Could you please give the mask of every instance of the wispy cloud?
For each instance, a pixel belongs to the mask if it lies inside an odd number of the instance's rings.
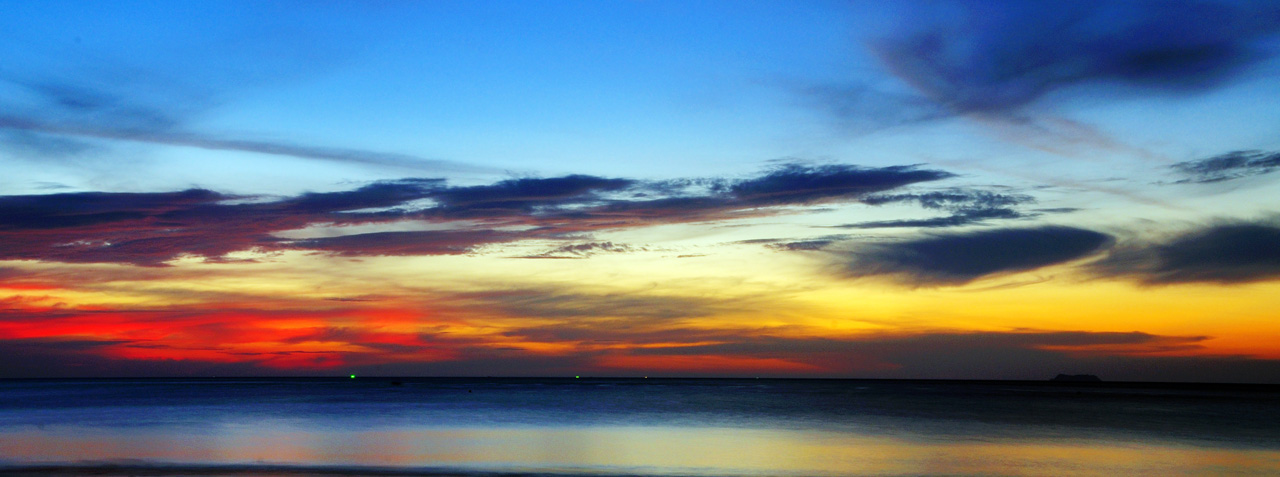
[[[959,285],[985,277],[1007,273],[1026,271],[1086,257],[1102,250],[1113,241],[1109,235],[1091,230],[1059,226],[1045,226],[1032,228],[1002,228],[963,233],[936,234],[906,241],[859,245],[853,252],[840,253],[840,257],[847,262],[846,272],[853,277],[886,276],[913,286]]]
[[[1270,223],[1233,222],[1209,226],[1178,235],[1164,241],[1125,244],[1114,249],[1103,259],[1090,265],[1091,270],[1101,276],[1131,278],[1146,284],[1209,283],[1228,284],[1280,279],[1280,227]]]
[[[272,233],[298,229],[314,223],[339,223],[352,224],[393,220],[384,214],[344,214],[343,211],[395,205],[430,195],[436,181],[411,181],[377,183],[352,191],[303,195],[278,201],[238,203],[228,201],[245,198],[200,189],[160,193],[108,193],[94,192],[0,197],[0,242],[3,246],[0,258],[76,262],[112,262],[154,266],[184,255],[191,255],[215,259],[236,251],[288,249],[287,241],[275,237]]]
[[[636,362],[657,365],[666,362],[678,363],[673,371],[684,375],[803,375],[872,378],[937,378],[1046,380],[1059,373],[1093,373],[1108,380],[1230,382],[1265,382],[1280,378],[1280,360],[1231,355],[1200,355],[1212,337],[1163,335],[1141,332],[1099,332],[1064,330],[1019,330],[976,332],[942,330],[835,337],[797,337],[777,333],[786,330],[742,329],[738,330],[674,330],[670,333],[616,332],[609,335],[624,342],[644,344],[624,351]],[[783,371],[754,368],[713,370],[697,367],[697,360],[725,363],[781,363]],[[575,329],[571,336],[579,341],[604,335]]]
[[[442,204],[430,212],[444,216],[462,218],[532,214],[543,208],[555,209],[568,206],[598,203],[602,201],[602,194],[635,186],[638,182],[633,180],[608,178],[583,175],[571,175],[557,178],[526,178],[506,180],[489,185],[451,188],[442,189],[431,197]]]
[[[753,205],[802,204],[815,203],[839,199],[854,199],[915,183],[933,181],[949,178],[955,175],[943,171],[920,169],[915,166],[895,166],[880,168],[861,168],[847,165],[807,166],[787,164],[773,170],[762,177],[740,181],[729,186],[729,190],[734,200]]]
[[[573,329],[635,329],[651,327],[655,323],[707,316],[733,308],[733,303],[718,299],[669,295],[629,294],[591,294],[552,289],[526,288],[457,294],[457,299],[470,305],[478,305],[484,309],[495,310],[507,316],[530,318],[571,318]],[[623,318],[625,323],[617,322]]]
[[[474,165],[396,153],[254,138],[197,131],[187,127],[193,113],[209,108],[210,98],[169,85],[117,83],[92,86],[55,80],[17,80],[10,78],[8,82],[23,87],[35,98],[34,105],[4,105],[7,111],[0,115],[0,130],[6,131],[0,145],[27,154],[35,154],[47,160],[79,155],[96,147],[84,139],[102,139],[214,150],[243,152],[368,165],[386,166],[410,170],[444,172],[500,172],[496,170]]]
[[[1272,173],[1280,168],[1280,152],[1251,151],[1235,151],[1203,159],[1178,163],[1170,166],[1175,171],[1183,175],[1184,179],[1177,181],[1179,183],[1213,183]]]
[[[864,84],[850,83],[841,84],[827,83],[826,84],[782,85],[799,97],[800,104],[823,113],[835,120],[841,132],[855,134],[872,132],[882,129],[915,124],[953,117],[954,113],[927,98],[907,92],[894,93],[880,90]]]
[[[1028,195],[999,193],[982,190],[951,189],[947,190],[923,193],[878,195],[865,198],[862,202],[873,205],[907,202],[914,202],[926,209],[951,212],[950,216],[921,219],[908,219],[854,223],[838,226],[845,228],[930,228],[951,227],[981,223],[993,219],[1011,219],[1022,218],[1039,214],[1029,214],[1015,210],[1015,206],[1035,202],[1034,198]]]
[[[860,200],[872,194],[912,184],[949,178],[950,173],[907,166],[879,168],[785,165],[752,179],[706,181],[711,187],[676,187],[671,184],[580,175],[506,180],[484,186],[451,186],[439,179],[409,179],[373,183],[351,191],[303,194],[269,201],[259,197],[238,197],[201,189],[159,193],[114,193],[94,192],[0,197],[0,258],[76,262],[110,262],[154,266],[187,255],[216,261],[235,251],[317,250],[342,255],[433,255],[469,253],[481,245],[527,240],[580,240],[592,232],[664,224],[730,220],[782,213],[788,207]],[[434,224],[431,230],[373,231],[287,239],[278,234],[323,225],[339,231],[341,226],[399,223]],[[569,248],[559,252],[587,256],[594,250]]]
[[[308,301],[293,297],[256,297],[252,305],[218,300],[219,306],[183,305],[153,307],[71,307],[12,302],[0,309],[0,355],[2,376],[143,376],[327,374],[335,367],[367,374],[542,375],[559,372],[615,374],[712,375],[764,375],[907,378],[1046,379],[1058,373],[1095,373],[1109,380],[1266,381],[1280,379],[1280,361],[1241,356],[1204,355],[1210,336],[1068,330],[1015,329],[1000,331],[924,330],[842,335],[795,326],[765,326],[757,323],[698,320],[757,308],[759,304],[732,298],[621,293],[599,294],[555,288],[518,288],[465,292],[433,292],[417,301],[396,297],[370,301]],[[382,316],[413,324],[413,328],[383,326]]]
[[[639,333],[659,334],[686,319],[743,309],[740,301],[720,298],[632,293],[596,293],[544,286],[537,288],[510,288],[471,292],[417,289],[411,296],[390,295],[372,299],[336,300],[291,296],[237,296],[231,293],[200,297],[183,295],[184,300],[206,300],[197,304],[120,306],[102,305],[79,307],[49,300],[0,300],[0,360],[13,365],[0,366],[0,377],[124,375],[175,376],[216,374],[220,371],[241,375],[323,374],[338,366],[348,369],[452,369],[469,374],[502,375],[551,372],[552,368],[529,367],[529,363],[573,361],[578,371],[592,369],[594,358],[606,349],[630,346],[616,339]],[[109,275],[134,284],[139,277]]]
[[[62,123],[27,117],[0,116],[0,128],[73,138],[89,138],[130,141],[172,146],[190,147],[202,149],[243,152],[350,163],[395,167],[405,169],[444,172],[498,172],[495,169],[449,161],[428,159],[410,155],[365,150],[229,137],[223,137],[213,134],[179,130],[143,129],[118,129],[100,126]],[[88,146],[49,138],[37,144],[43,153],[80,152]]]
[[[534,235],[503,232],[491,230],[452,230],[450,231],[402,231],[365,233],[292,241],[288,246],[293,248],[331,252],[338,255],[355,256],[405,256],[454,255],[470,253],[480,245],[517,241]]]
[[[1072,87],[1083,85],[1111,88],[1124,94],[1168,95],[1201,93],[1224,87],[1247,74],[1252,66],[1275,55],[1268,42],[1280,32],[1280,7],[1268,1],[1204,1],[1194,0],[1115,2],[1096,0],[1050,3],[1003,0],[979,2],[961,1],[900,3],[898,25],[864,41],[870,51],[890,74],[921,95],[913,100],[862,88],[814,87],[825,99],[822,107],[844,124],[858,117],[886,126],[955,116],[972,120],[1003,140],[1054,154],[1076,156],[1080,147],[1105,150],[1162,162],[1168,159],[1083,122],[1055,115],[1045,104],[1052,98],[1073,94]]]
[[[628,253],[647,250],[643,247],[634,247],[630,245],[610,242],[588,242],[584,243],[566,244],[537,254],[518,257],[519,258],[544,259],[581,259],[604,253]]]
[[[1084,82],[1109,81],[1168,91],[1199,91],[1215,87],[1239,75],[1249,65],[1267,57],[1267,51],[1257,42],[1280,31],[1280,8],[1270,1],[1220,2],[1197,1],[1123,2],[1082,1],[1065,3],[996,1],[955,3],[958,15],[923,15],[891,35],[870,44],[881,60],[895,73],[931,99],[957,113],[989,113],[1014,111],[1056,90]],[[931,4],[919,8],[936,8]]]

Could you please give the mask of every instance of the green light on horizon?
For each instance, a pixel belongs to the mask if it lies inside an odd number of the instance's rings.
[[[350,375],[350,379],[355,379],[356,377],[356,375],[352,374]]]

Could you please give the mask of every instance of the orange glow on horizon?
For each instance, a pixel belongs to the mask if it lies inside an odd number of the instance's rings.
[[[1280,358],[1272,344],[1280,335],[1259,327],[1270,319],[1268,304],[1278,285],[1261,284],[1204,294],[1186,293],[1197,287],[1140,288],[1120,283],[1052,283],[973,292],[963,288],[907,290],[886,285],[830,282],[770,298],[742,297],[745,292],[710,281],[705,289],[685,280],[636,293],[599,284],[560,295],[528,292],[483,292],[438,290],[420,294],[365,288],[332,300],[333,294],[249,293],[247,277],[227,293],[210,292],[217,275],[189,282],[175,266],[176,278],[166,281],[163,269],[132,296],[53,286],[4,287],[15,292],[48,291],[50,295],[0,294],[0,340],[75,341],[78,354],[121,360],[245,363],[278,372],[331,370],[337,367],[453,362],[488,356],[512,361],[578,359],[582,368],[605,374],[692,373],[750,375],[754,373],[847,376],[898,370],[895,358],[875,355],[896,346],[911,346],[912,338],[946,335],[959,340],[972,333],[997,333],[1015,342],[1019,336],[1058,332],[1101,333],[1096,341],[1027,343],[1018,346],[1077,359],[1124,356],[1142,359],[1161,357],[1211,357]],[[716,348],[749,342],[761,350],[723,353]],[[277,288],[306,289],[305,281],[281,280]],[[1049,300],[1070,300],[1071,307],[1044,307]],[[694,308],[682,317],[682,300]],[[873,351],[851,351],[868,345]]]

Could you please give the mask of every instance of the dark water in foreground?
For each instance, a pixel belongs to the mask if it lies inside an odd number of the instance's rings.
[[[507,473],[649,475],[1280,475],[1280,387],[1207,385],[1079,384],[1016,382],[717,379],[248,379],[0,380],[0,474],[47,475],[435,475]]]

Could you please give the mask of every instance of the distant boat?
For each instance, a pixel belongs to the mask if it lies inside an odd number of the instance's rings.
[[[1102,380],[1098,376],[1089,374],[1079,374],[1075,375],[1059,374],[1049,381],[1062,382],[1101,382]]]

